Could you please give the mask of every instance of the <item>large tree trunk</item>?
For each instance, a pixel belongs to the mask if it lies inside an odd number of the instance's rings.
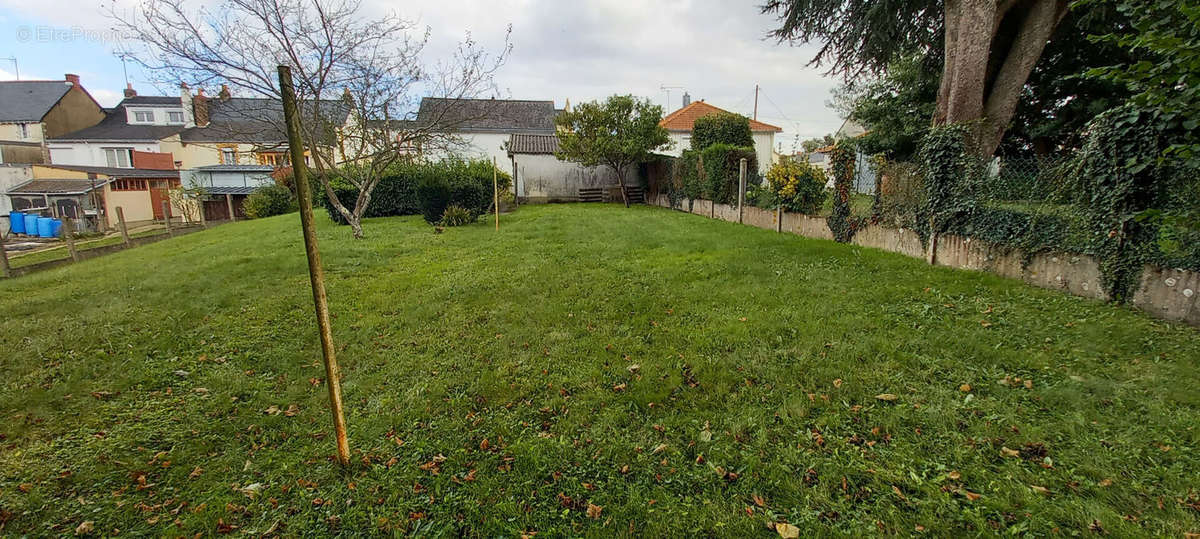
[[[1069,0],[945,0],[945,61],[934,120],[935,124],[967,123],[971,125],[974,138],[972,142],[981,157],[989,157],[994,154],[1014,114],[1025,83],[1041,55],[1046,43],[1068,9]]]

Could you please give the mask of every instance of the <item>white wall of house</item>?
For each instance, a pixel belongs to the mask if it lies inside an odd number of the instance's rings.
[[[7,234],[8,230],[9,212],[12,211],[11,201],[8,196],[4,196],[7,190],[32,179],[32,167],[28,165],[0,165],[0,228],[0,233]]]
[[[614,170],[608,166],[585,167],[572,162],[562,161],[550,154],[517,154],[509,163],[515,161],[517,181],[517,192],[520,197],[540,201],[549,201],[578,198],[580,188],[614,187],[618,185],[618,179]],[[634,167],[626,170],[626,186],[632,186],[641,184]],[[511,165],[505,168],[511,172]]]
[[[110,166],[105,152],[105,148],[120,148],[148,152],[160,152],[160,146],[158,142],[133,142],[123,141],[105,142],[98,141],[94,142],[52,142],[47,145],[50,153],[50,163],[55,164],[91,166]]]
[[[181,184],[185,187],[258,187],[275,184],[269,172],[205,171],[190,169],[181,171]]]
[[[43,123],[37,122],[30,122],[28,123],[4,123],[0,124],[0,140],[5,141],[10,141],[34,143],[40,143],[44,140]]]
[[[754,132],[752,134],[759,173],[765,175],[771,164],[775,132]],[[691,148],[691,131],[670,131],[669,136],[673,144],[669,150],[659,152],[677,157],[681,155],[684,150]]]
[[[510,162],[504,145],[509,141],[510,133],[489,133],[463,133],[459,135],[465,147],[456,148],[451,153],[466,159],[484,159],[490,162],[494,157],[499,167],[504,168],[504,163]],[[442,152],[434,153],[435,158],[446,157],[448,153]]]

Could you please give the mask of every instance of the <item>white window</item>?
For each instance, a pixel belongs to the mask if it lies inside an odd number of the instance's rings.
[[[18,135],[20,139],[28,139],[29,135],[28,124],[23,123],[17,124],[18,128]]]
[[[179,111],[168,111],[168,119],[169,123],[178,124],[184,123],[184,117],[183,112]]]
[[[221,148],[221,164],[230,165],[237,164],[237,154],[235,148]]]
[[[134,111],[134,118],[135,122],[140,123],[154,123],[154,111]]]
[[[131,157],[132,149],[128,148],[103,148],[108,167],[131,168]]]

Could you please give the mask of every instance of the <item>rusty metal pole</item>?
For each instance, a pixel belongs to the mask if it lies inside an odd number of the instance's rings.
[[[326,384],[329,394],[337,445],[338,459],[343,467],[349,464],[349,447],[343,411],[339,369],[332,336],[329,313],[312,208],[312,188],[307,178],[307,172],[304,162],[304,151],[298,111],[290,66],[278,66],[278,74],[287,130],[287,136],[297,190],[302,229],[306,250],[313,296],[326,373]]]
[[[131,241],[129,236],[125,219],[122,207],[118,206],[116,209],[116,214],[118,219],[119,229],[121,233],[125,247],[130,247]]]
[[[496,157],[493,156],[493,178],[494,196],[495,218],[495,228],[498,232],[499,228],[498,181],[498,170]]]
[[[747,170],[747,158],[741,158],[739,162],[739,181],[738,204],[738,222],[743,224],[744,214],[743,207],[747,184],[746,182]]]

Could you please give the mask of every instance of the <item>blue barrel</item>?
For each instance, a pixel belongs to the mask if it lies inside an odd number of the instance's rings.
[[[46,238],[53,238],[53,218],[39,217],[37,220],[37,232],[39,237]]]
[[[53,219],[52,222],[51,237],[60,237],[61,233],[61,229],[63,225],[63,221],[59,219]]]
[[[39,216],[35,214],[25,214],[24,219],[24,224],[25,234],[31,236],[36,236],[38,232],[37,227],[37,220]]]
[[[24,219],[25,214],[23,212],[13,211],[10,214],[10,226],[12,234],[25,234]]]

